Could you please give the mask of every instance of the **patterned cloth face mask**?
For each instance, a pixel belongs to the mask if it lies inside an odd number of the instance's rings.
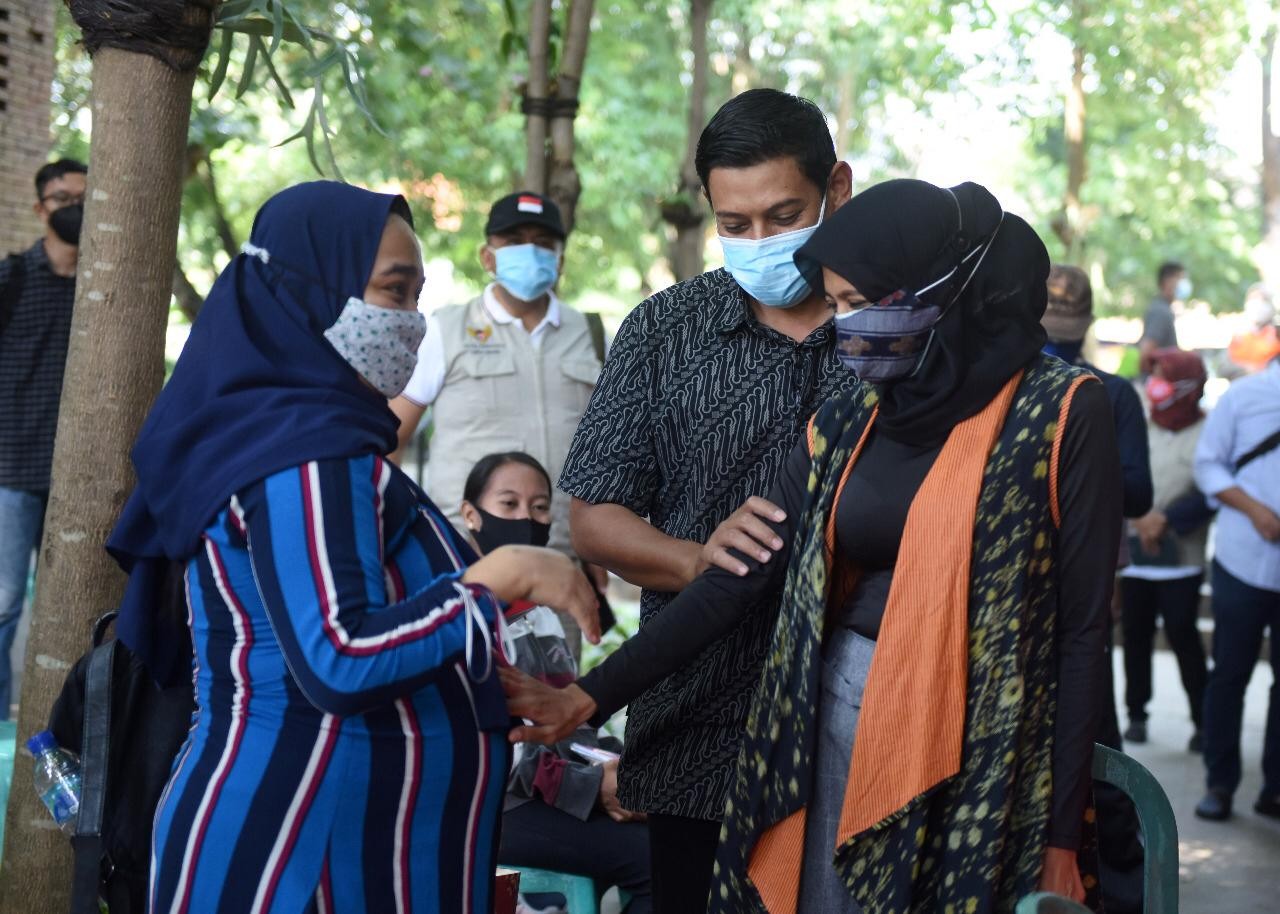
[[[896,291],[878,302],[847,313],[838,314],[834,317],[837,356],[845,367],[855,372],[861,380],[872,383],[886,383],[910,377],[918,370],[932,341],[936,324],[948,306],[925,303],[920,297],[948,280],[976,255],[980,255],[965,282],[952,298],[951,303],[958,299],[981,265],[999,230],[999,224],[986,245],[975,249],[943,277],[914,293],[903,290]]]
[[[349,365],[386,397],[393,398],[404,390],[416,366],[418,349],[426,333],[426,317],[417,310],[408,311],[379,307],[354,296],[348,299],[337,321],[324,332],[324,336]]]
[[[399,395],[410,380],[417,363],[417,352],[426,332],[426,318],[419,310],[403,311],[372,305],[354,295],[347,300],[337,320],[322,334],[342,358],[377,390],[389,399]],[[245,241],[241,248],[242,253],[269,265],[289,269],[311,282],[327,287],[322,281],[273,258],[267,249]]]

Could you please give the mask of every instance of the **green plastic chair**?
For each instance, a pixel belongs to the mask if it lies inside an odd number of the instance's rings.
[[[589,877],[527,867],[508,867],[520,872],[519,892],[523,894],[540,893],[555,893],[565,896],[568,914],[598,914],[600,900],[603,893],[597,893],[595,882]],[[624,910],[630,899],[629,894],[619,889],[621,906]]]
[[[1017,905],[1016,914],[1094,914],[1088,908],[1062,896],[1050,893],[1036,893],[1025,897]]]
[[[569,914],[598,914],[599,902],[594,881],[588,877],[533,868],[521,867],[511,867],[520,873],[519,890],[520,894],[543,893],[557,893],[566,897],[566,906]]]
[[[0,849],[3,849],[4,825],[4,819],[8,801],[16,751],[16,722],[9,720],[0,721]]]
[[[1144,847],[1144,914],[1178,914],[1178,893],[1179,851],[1176,821],[1167,795],[1151,773],[1137,761],[1124,753],[1096,744],[1093,759],[1093,778],[1113,785],[1121,790],[1134,804],[1142,830]],[[1017,914],[1088,914],[1088,909],[1065,898],[1048,893],[1036,893],[1023,898],[1017,906]]]

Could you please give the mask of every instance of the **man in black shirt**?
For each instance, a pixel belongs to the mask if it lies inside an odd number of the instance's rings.
[[[826,398],[856,382],[836,359],[828,306],[802,280],[791,256],[823,218],[850,199],[852,177],[847,165],[837,161],[825,117],[811,102],[763,88],[738,95],[716,113],[700,138],[695,162],[719,232],[727,266],[678,284],[643,302],[624,320],[568,456],[559,486],[570,495],[572,544],[579,555],[642,587],[642,625],[664,610],[672,597],[711,564],[744,575],[747,570],[729,549],[765,560],[782,545],[761,518],[777,519],[778,509],[763,499],[813,412]],[[776,598],[754,608],[734,631],[630,705],[618,797],[626,808],[649,814],[655,910],[663,913],[704,912],[724,802],[776,612]]]
[[[78,247],[86,184],[86,165],[65,159],[42,166],[35,179],[37,198],[34,210],[45,225],[45,235],[26,251],[0,261],[0,719],[7,719],[10,711],[11,673],[9,656],[23,608],[32,553],[38,545],[48,491],[54,439],[73,306]]]

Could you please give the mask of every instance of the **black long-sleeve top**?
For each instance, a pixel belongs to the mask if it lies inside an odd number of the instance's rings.
[[[1121,522],[1122,478],[1109,399],[1100,384],[1084,384],[1074,396],[1060,454],[1059,499],[1062,520],[1057,545],[1058,608],[1056,629],[1058,681],[1053,760],[1053,793],[1049,837],[1050,846],[1077,850],[1089,791],[1092,755],[1106,661],[1106,632]],[[793,540],[791,523],[802,511],[811,466],[806,441],[796,446],[768,498],[788,514],[782,523],[769,523],[785,545],[767,564],[739,555],[750,570],[742,578],[714,567],[702,575],[610,657],[578,682],[598,705],[596,719],[605,719],[642,691],[694,660],[706,646],[728,634],[757,596],[782,586]],[[863,453],[850,476],[836,510],[837,547],[841,556],[862,570],[862,581],[843,612],[843,624],[870,638],[877,635],[910,504],[942,446],[914,447],[893,440],[873,429]]]

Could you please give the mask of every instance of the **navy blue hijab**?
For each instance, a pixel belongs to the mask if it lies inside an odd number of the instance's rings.
[[[106,547],[130,577],[116,632],[164,684],[190,672],[175,623],[157,615],[164,578],[174,561],[185,561],[198,551],[201,535],[235,492],[278,471],[313,460],[388,453],[395,448],[398,421],[379,392],[369,388],[321,334],[336,322],[349,296],[362,297],[390,214],[410,215],[404,199],[323,180],[294,186],[275,195],[262,206],[253,225],[251,244],[268,252],[269,262],[243,253],[232,260],[213,285],[170,379],[153,406],[131,453],[138,482]]]

